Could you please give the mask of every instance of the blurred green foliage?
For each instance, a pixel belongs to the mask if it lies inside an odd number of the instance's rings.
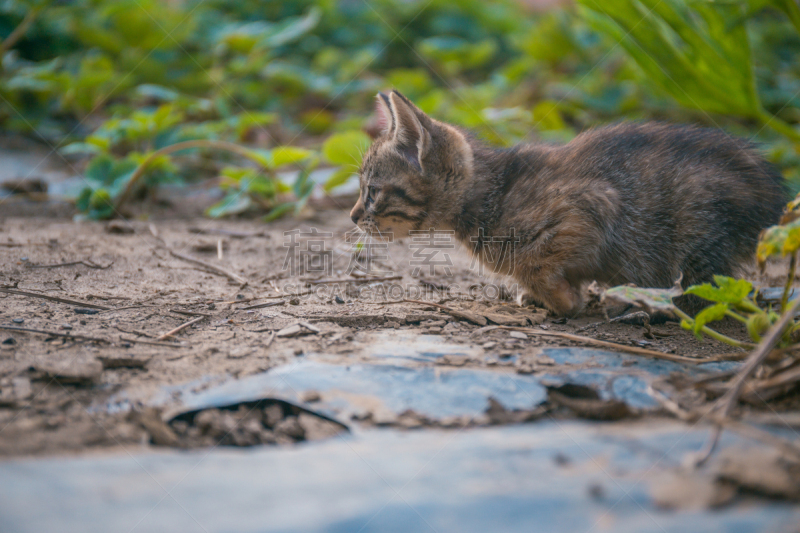
[[[88,185],[78,199],[79,210],[94,218],[109,217],[142,163],[134,192],[144,194],[163,183],[215,177],[225,197],[207,213],[216,217],[261,210],[269,219],[303,209],[316,186],[328,192],[352,179],[375,125],[369,122],[376,91],[395,87],[435,117],[468,127],[493,145],[508,146],[526,139],[567,140],[587,127],[621,119],[660,119],[718,126],[761,142],[796,189],[800,188],[799,109],[800,79],[800,12],[793,0],[590,0],[534,13],[516,1],[446,0],[239,0],[0,0],[0,69],[0,122],[5,129],[43,138],[82,168]],[[265,159],[247,158],[195,148],[151,157],[172,144],[194,140],[225,141],[242,145]],[[315,181],[315,175],[327,168],[325,183]]]

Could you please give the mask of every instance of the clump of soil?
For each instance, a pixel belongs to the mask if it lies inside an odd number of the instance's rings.
[[[223,407],[198,410],[184,413],[173,418],[168,425],[176,437],[175,445],[188,448],[216,446],[236,446],[245,447],[259,445],[292,444],[304,441],[312,441],[331,437],[347,431],[347,427],[285,402],[268,400],[262,400],[255,402],[246,402]]]

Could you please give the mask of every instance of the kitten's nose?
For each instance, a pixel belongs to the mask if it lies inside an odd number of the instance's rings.
[[[359,220],[364,214],[364,210],[363,203],[359,200],[351,211],[350,214],[351,220],[357,225]]]

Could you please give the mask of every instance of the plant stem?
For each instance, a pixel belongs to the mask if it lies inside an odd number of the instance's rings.
[[[25,16],[18,26],[0,43],[0,58],[18,42],[23,37],[42,9],[41,7],[31,9]]]
[[[743,323],[744,323],[748,322],[746,318],[733,311],[729,310],[724,314],[734,319]]]
[[[705,334],[714,339],[732,346],[744,349],[752,349],[754,345],[750,343],[739,341],[711,329],[706,326],[702,326],[701,331]],[[673,307],[673,311],[678,315],[678,317],[692,323],[693,318],[676,307]]]
[[[794,280],[796,274],[797,258],[797,253],[794,253],[791,257],[790,261],[789,270],[781,301],[781,308],[782,312],[785,312],[791,290],[791,286]]]
[[[134,172],[124,190],[118,199],[115,205],[115,211],[118,211],[125,203],[132,192],[135,186],[142,177],[148,166],[158,157],[182,150],[194,148],[214,148],[229,151],[235,153],[251,160],[263,166],[261,160],[250,150],[239,145],[225,141],[213,140],[192,140],[178,143],[159,149],[148,156],[139,166]]]
[[[735,304],[734,305],[741,310],[744,310],[751,313],[757,313],[762,312],[761,308],[754,302],[749,299],[743,299],[743,300]]]

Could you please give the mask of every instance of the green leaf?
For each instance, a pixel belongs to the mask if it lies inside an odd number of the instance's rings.
[[[315,184],[309,180],[310,170],[309,168],[305,168],[299,173],[293,186],[293,190],[295,195],[299,201],[306,199],[312,193]]]
[[[111,155],[103,154],[94,158],[89,164],[86,169],[85,174],[86,179],[92,181],[99,183],[104,183],[106,179],[111,173],[112,168],[114,161]]]
[[[112,217],[114,213],[114,208],[111,195],[105,188],[100,188],[93,191],[88,201],[88,214],[91,219],[98,220],[104,220]]]
[[[265,168],[270,170],[275,168],[274,158],[271,150],[263,149],[251,149],[249,151],[253,159],[259,164]]]
[[[710,2],[700,1],[688,3],[672,0],[613,0],[609,1],[579,0],[583,7],[582,12],[593,27],[621,45],[645,73],[647,79],[668,93],[682,105],[710,112],[733,114],[757,119],[763,112],[756,89],[748,32],[741,19],[744,12],[739,2]]]
[[[729,307],[727,303],[719,303],[707,307],[697,314],[692,325],[692,331],[698,339],[702,339],[702,335],[701,331],[702,327],[711,322],[723,319],[725,317]]]
[[[64,155],[73,155],[77,154],[86,155],[97,155],[102,153],[102,149],[96,144],[85,142],[74,142],[60,149],[59,152]]]
[[[757,250],[757,259],[759,266],[763,268],[770,257],[779,256],[784,257],[797,253],[800,248],[800,218],[799,218],[785,225],[779,225],[773,226],[765,230],[760,239]]]
[[[643,308],[649,312],[656,310],[670,312],[674,309],[673,298],[680,296],[682,293],[680,286],[677,282],[675,286],[669,289],[653,289],[641,288],[633,286],[619,286],[611,288],[605,291],[604,298],[618,303],[634,305]]]
[[[252,206],[252,201],[248,195],[239,191],[231,191],[222,200],[206,210],[207,217],[217,218],[244,213]]]
[[[370,139],[364,132],[353,130],[348,132],[337,133],[329,137],[323,145],[323,153],[327,160],[334,164],[343,165],[349,165],[353,170],[361,166],[363,154],[370,145]]]
[[[354,174],[351,168],[345,166],[339,169],[331,175],[325,183],[323,188],[327,192],[347,182]]]
[[[272,149],[273,162],[275,167],[276,168],[286,165],[293,164],[302,161],[311,157],[315,153],[310,150],[298,147],[288,146],[282,146]]]
[[[253,179],[258,175],[258,171],[254,168],[227,166],[222,169],[220,173],[226,179],[233,183],[239,184]]]
[[[88,212],[89,208],[89,203],[93,190],[91,187],[84,187],[81,191],[79,195],[76,199],[76,206],[79,211],[84,213]]]
[[[266,215],[261,219],[265,222],[270,222],[276,220],[280,218],[289,212],[295,209],[295,204],[291,202],[287,202],[276,206]]]
[[[246,183],[248,192],[262,197],[268,199],[273,199],[276,193],[276,188],[274,182],[269,177],[262,175],[257,175],[251,179]]]
[[[276,47],[285,45],[297,39],[315,28],[320,21],[321,13],[318,7],[314,7],[303,17],[291,18],[283,23],[276,26],[274,30],[269,31],[265,39],[265,43],[271,47]]]
[[[749,281],[742,279],[737,280],[729,277],[721,276],[715,276],[715,283],[719,286],[715,287],[709,283],[691,286],[684,292],[687,294],[692,294],[707,300],[718,303],[737,304],[746,299],[753,289],[753,285]]]

